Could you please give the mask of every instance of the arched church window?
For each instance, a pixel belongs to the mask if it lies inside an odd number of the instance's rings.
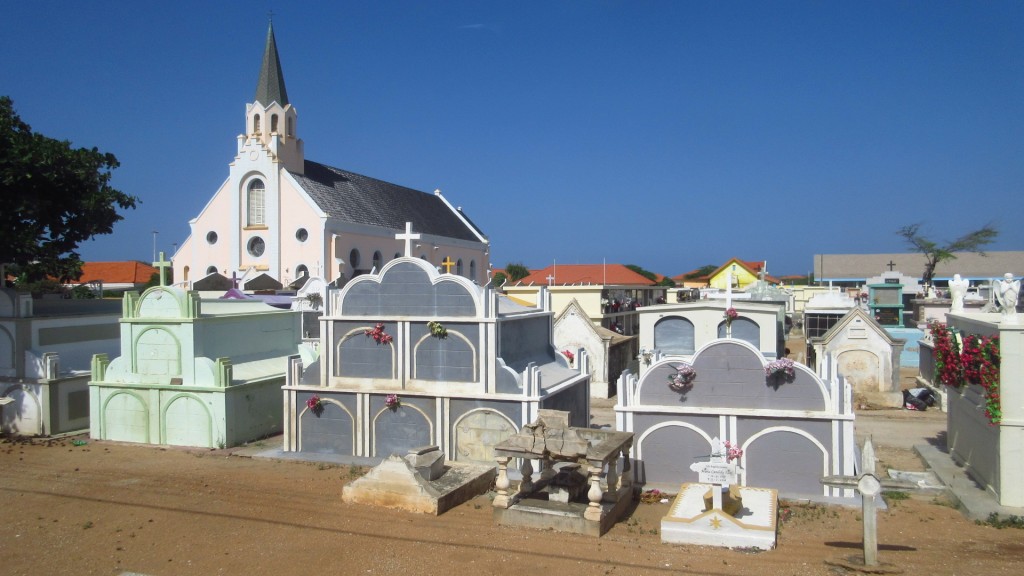
[[[470,263],[470,267],[469,278],[472,280],[476,280],[476,276],[477,274],[476,269],[476,265],[475,260],[471,260]]]
[[[375,251],[373,255],[373,260],[372,264],[375,269],[379,272],[381,268],[382,264],[382,255],[380,251]]]
[[[463,263],[462,259],[458,259],[457,263],[456,264],[456,274],[461,276],[462,274],[463,276]]]
[[[254,257],[258,257],[262,256],[265,250],[265,241],[257,236],[250,239],[247,245],[247,250],[250,255]]]
[[[297,279],[304,277],[309,275],[308,267],[304,265],[298,265],[295,270]]]
[[[287,135],[290,137],[294,137],[294,121],[292,117],[287,117],[286,120]]]
[[[253,133],[258,135],[261,131],[261,118],[259,114],[254,115],[253,128]]]
[[[255,179],[249,184],[247,196],[248,216],[248,226],[261,225],[265,224],[265,189],[264,184],[260,179]]]
[[[188,266],[184,266],[183,271],[184,276],[183,281],[188,281],[189,277],[190,267]]]
[[[276,133],[278,130],[278,115],[274,113],[271,117],[271,130],[270,128],[271,133]]]
[[[360,261],[360,254],[358,249],[353,248],[350,253],[349,258],[349,263],[354,270],[358,268]]]
[[[209,266],[206,270],[206,275],[210,275],[215,273],[218,271],[217,270],[216,266]]]

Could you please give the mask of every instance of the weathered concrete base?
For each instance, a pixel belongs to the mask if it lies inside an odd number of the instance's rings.
[[[855,394],[856,398],[861,399],[869,405],[873,407],[890,408],[902,408],[904,404],[903,399],[902,391],[892,392],[873,391],[875,392],[859,392]]]
[[[494,507],[494,519],[499,525],[543,529],[552,529],[558,531],[600,537],[625,515],[634,499],[631,488],[624,487],[619,490],[618,499],[613,502],[603,501],[600,506],[601,512],[601,521],[594,521],[584,518],[589,505],[583,502],[558,502],[535,497],[520,498],[508,508]]]
[[[439,515],[452,508],[487,491],[494,482],[496,471],[493,467],[446,462],[443,473],[436,480],[425,480],[403,457],[392,455],[361,478],[343,488],[342,497],[344,502],[395,508],[413,512]]]
[[[718,509],[705,510],[704,495],[714,485],[698,483],[686,483],[681,486],[668,514],[661,521],[661,539],[663,543],[693,544],[734,548],[757,548],[766,550],[776,548],[777,511],[778,493],[774,489],[739,487],[744,507],[733,517]]]

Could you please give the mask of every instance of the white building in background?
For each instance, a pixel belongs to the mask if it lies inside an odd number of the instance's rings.
[[[398,231],[413,235],[415,256],[482,285],[486,283],[489,264],[489,242],[482,232],[438,191],[430,194],[307,160],[298,126],[298,114],[288,97],[271,24],[253,103],[247,104],[244,133],[238,136],[238,153],[229,166],[229,176],[194,220],[190,221],[191,234],[174,256],[174,280],[186,287],[211,274],[238,275],[244,282],[265,274],[284,286],[304,276],[322,276],[329,281],[346,280],[376,268],[403,254],[403,241],[395,238]],[[412,222],[412,231],[406,230],[405,223]]]

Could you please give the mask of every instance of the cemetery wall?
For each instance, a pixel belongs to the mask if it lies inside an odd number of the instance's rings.
[[[11,397],[14,401],[0,409],[0,431],[11,434],[31,436],[38,435],[56,435],[82,431],[89,429],[89,403],[88,388],[89,374],[53,379],[43,379],[32,382],[5,382],[0,379],[0,397]]]
[[[1005,317],[992,313],[952,313],[947,316],[950,325],[964,335],[992,336],[998,334],[1000,350],[999,383],[999,400],[1001,416],[997,424],[991,424],[986,414],[984,392],[980,386],[971,384],[955,389],[947,389],[947,446],[952,459],[964,466],[971,477],[995,495],[999,504],[1005,506],[1024,507],[1024,463],[1022,456],[1024,441],[1024,327],[1018,316]]]
[[[985,410],[984,390],[978,385],[970,385],[955,389],[947,389],[947,448],[954,461],[967,468],[969,474],[988,491],[996,495],[1000,493],[999,455],[1000,439],[999,427],[990,425]]]

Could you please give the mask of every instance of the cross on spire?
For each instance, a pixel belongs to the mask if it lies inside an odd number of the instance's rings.
[[[160,286],[166,286],[166,269],[171,266],[171,262],[165,261],[165,252],[159,252],[159,261],[153,262],[153,266],[159,269],[160,279]]]
[[[412,222],[406,222],[405,227],[405,234],[400,233],[395,235],[395,238],[399,240],[404,240],[404,255],[407,257],[412,257],[411,250],[411,241],[420,239],[421,235],[417,233],[416,234],[412,233]]]
[[[449,256],[446,256],[444,260],[441,265],[445,267],[445,273],[450,274],[451,272],[451,268],[457,264],[451,260]]]
[[[895,264],[891,259],[890,262],[886,265],[888,266],[890,271],[893,271]]]

